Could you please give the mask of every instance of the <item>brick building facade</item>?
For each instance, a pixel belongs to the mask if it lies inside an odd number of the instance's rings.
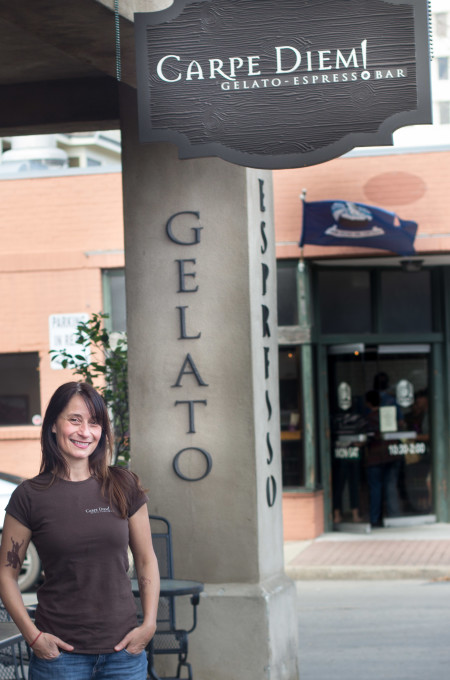
[[[275,217],[279,283],[280,378],[284,491],[285,538],[312,538],[333,525],[333,511],[340,517],[339,503],[343,502],[346,519],[350,522],[349,478],[335,488],[339,474],[335,454],[340,435],[333,431],[335,417],[343,414],[336,397],[339,384],[352,391],[352,413],[364,415],[364,391],[371,389],[377,371],[390,374],[390,393],[395,400],[397,388],[406,382],[412,395],[426,390],[428,402],[426,448],[400,431],[408,429],[415,408],[412,399],[402,407],[402,420],[391,450],[424,449],[420,465],[412,466],[407,456],[396,459],[399,504],[396,518],[385,516],[384,521],[448,520],[448,414],[448,317],[450,249],[450,227],[446,197],[450,175],[450,150],[446,147],[427,150],[376,150],[351,154],[315,167],[274,172]],[[341,200],[377,206],[418,223],[414,256],[406,258],[390,252],[364,248],[305,246],[303,254],[298,246],[302,221],[301,190],[307,189],[306,201]],[[358,510],[367,523],[369,510],[368,486],[363,449],[357,453],[360,462],[353,467],[355,492],[359,492]],[[305,304],[304,282],[299,284],[298,264],[302,257],[307,272],[309,319],[299,318],[299,301]],[[312,430],[309,452],[305,428]],[[315,399],[308,409],[308,388]]]
[[[3,237],[0,258],[0,278],[4,294],[1,301],[4,326],[0,341],[0,360],[2,371],[2,399],[13,404],[25,396],[30,382],[37,386],[37,395],[29,399],[26,423],[0,426],[0,456],[2,471],[29,476],[37,472],[40,458],[39,441],[40,428],[32,423],[33,416],[43,413],[46,404],[55,387],[72,376],[70,372],[50,368],[49,317],[53,314],[91,313],[105,310],[104,271],[121,271],[124,265],[121,173],[69,169],[54,176],[38,174],[0,181],[0,207]],[[436,313],[425,344],[445,350],[449,339],[446,328],[439,320],[446,306],[446,283],[436,283],[436,277],[445,279],[450,257],[450,235],[446,197],[450,151],[442,150],[402,153],[394,149],[389,152],[355,153],[315,167],[274,172],[274,186],[276,237],[279,272],[295,272],[301,253],[298,245],[302,212],[299,196],[304,187],[307,191],[307,200],[341,199],[376,205],[419,223],[414,260],[421,260],[421,270],[431,272],[443,306]],[[286,323],[280,310],[298,306],[297,285],[286,288],[282,282],[279,290],[280,358],[280,390],[283,398],[286,358],[296,356],[299,361],[295,388],[298,396],[297,413],[294,418],[298,425],[290,429],[282,419],[282,447],[293,471],[285,476],[284,501],[285,538],[308,538],[319,534],[329,525],[333,494],[331,466],[327,473],[332,447],[327,419],[330,415],[329,397],[320,382],[319,374],[324,368],[318,357],[330,345],[339,345],[344,335],[329,340],[320,333],[318,320],[313,318],[309,338],[293,314],[293,322]],[[316,294],[318,272],[325,266],[338,266],[339,274],[356,270],[402,271],[402,258],[386,251],[350,248],[322,248],[306,245],[303,255],[310,268],[313,306],[321,303]],[[300,356],[306,343],[313,347],[316,357],[312,370],[312,391],[319,396],[314,418],[316,454],[310,464],[302,435],[305,367]],[[430,470],[447,472],[447,452],[443,439],[434,449]],[[448,511],[445,492],[436,488],[430,513],[441,517]],[[352,342],[386,343],[389,337],[357,332],[349,335]],[[402,346],[424,340],[424,333],[417,335],[413,330],[390,338]],[[23,374],[14,362],[30,359]],[[434,426],[440,431],[449,425],[438,418]],[[306,471],[315,468],[314,481],[308,480]],[[443,396],[446,401],[449,383],[444,379]],[[433,370],[435,359],[427,358],[429,370]],[[440,365],[446,371],[444,359]]]
[[[50,367],[49,318],[51,314],[90,313],[103,310],[102,271],[124,266],[121,174],[116,172],[96,174],[86,171],[68,170],[59,176],[38,175],[26,178],[2,179],[0,183],[0,219],[2,226],[2,246],[0,250],[1,314],[4,321],[0,338],[1,392],[4,415],[2,424],[6,425],[5,409],[24,405],[27,413],[18,417],[28,424],[0,426],[0,470],[29,477],[38,471],[40,458],[39,427],[32,424],[31,417],[43,413],[47,402],[56,387],[72,375],[69,371],[55,370]]]

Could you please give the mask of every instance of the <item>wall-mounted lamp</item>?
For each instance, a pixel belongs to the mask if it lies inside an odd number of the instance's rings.
[[[421,270],[423,265],[424,261],[423,259],[404,259],[399,261],[403,271],[408,272],[417,272]]]

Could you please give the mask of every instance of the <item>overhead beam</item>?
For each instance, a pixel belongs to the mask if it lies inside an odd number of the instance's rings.
[[[118,83],[112,78],[89,78],[8,85],[0,86],[0,99],[2,103],[0,110],[0,136],[8,136],[54,132],[89,131],[101,129],[111,129],[119,127]]]
[[[18,3],[2,3],[0,9],[0,19],[16,26],[36,39],[51,46],[77,60],[81,63],[112,77],[116,76],[116,57],[115,24],[114,12],[103,4],[94,0],[23,0]],[[136,84],[135,67],[134,24],[121,16],[120,24],[121,59],[122,63],[122,80],[134,88]]]

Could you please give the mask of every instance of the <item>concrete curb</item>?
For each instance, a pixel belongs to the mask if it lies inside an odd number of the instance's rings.
[[[290,566],[288,565],[285,570],[288,577],[295,581],[300,580],[384,580],[417,579],[422,580],[449,579],[450,584],[450,566],[445,567],[441,566],[344,566]]]

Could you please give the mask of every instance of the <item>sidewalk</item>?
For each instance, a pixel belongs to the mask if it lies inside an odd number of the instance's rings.
[[[286,542],[284,546],[286,574],[294,580],[349,579],[433,579],[450,580],[450,524],[436,523],[415,526],[380,528],[365,532],[365,525],[361,527],[360,532],[348,531],[338,531],[326,533],[312,541]]]

